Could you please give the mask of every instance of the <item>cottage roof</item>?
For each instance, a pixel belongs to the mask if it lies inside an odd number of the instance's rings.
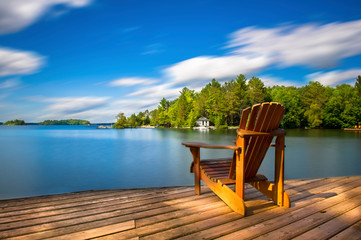
[[[204,117],[200,117],[197,121],[208,121],[210,120]]]

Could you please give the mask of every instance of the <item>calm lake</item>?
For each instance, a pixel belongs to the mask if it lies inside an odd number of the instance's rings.
[[[0,126],[0,199],[13,198],[88,190],[122,188],[139,188],[148,187],[193,185],[193,175],[188,171],[192,158],[188,148],[181,145],[182,141],[199,141],[217,144],[231,144],[235,137],[235,130],[214,130],[206,131],[171,129],[126,129],[122,130],[104,129],[96,129],[96,126]],[[309,130],[294,129],[287,130],[286,143],[286,164],[285,173],[286,179],[294,179],[354,175],[361,175],[361,132],[346,132],[342,130]],[[273,159],[274,149],[270,148],[259,172],[265,174],[271,181],[273,177]],[[201,158],[233,156],[231,150],[201,150]]]

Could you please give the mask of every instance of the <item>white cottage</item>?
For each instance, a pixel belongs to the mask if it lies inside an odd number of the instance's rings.
[[[206,117],[202,117],[200,118],[196,121],[196,125],[200,127],[209,127],[209,123],[210,123],[209,119],[205,118]]]

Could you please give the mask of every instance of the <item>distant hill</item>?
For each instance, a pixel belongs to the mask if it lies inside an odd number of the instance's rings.
[[[46,120],[42,122],[39,123],[39,125],[90,125],[90,122],[86,120],[72,119],[68,119],[66,120]]]

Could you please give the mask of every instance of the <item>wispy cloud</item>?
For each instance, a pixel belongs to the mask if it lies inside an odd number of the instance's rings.
[[[205,83],[203,81],[208,81],[214,78],[221,80],[232,78],[241,73],[244,74],[253,74],[270,64],[269,59],[263,56],[255,57],[249,57],[234,55],[229,56],[223,56],[219,57],[209,56],[204,56],[192,58],[173,65],[164,70],[165,76],[175,84],[191,84],[197,87],[197,82]]]
[[[88,0],[12,0],[6,1],[0,1],[0,34],[3,34],[16,32],[32,24],[48,11],[50,10],[52,6],[59,5],[63,5],[67,7],[72,8],[83,7],[87,5],[92,1]]]
[[[12,79],[7,79],[4,81],[0,82],[0,89],[7,89],[14,88],[18,87],[21,83],[17,78],[10,78]]]
[[[65,114],[70,114],[87,111],[93,109],[99,108],[107,104],[108,102],[108,98],[104,97],[77,97],[79,98],[73,97],[68,97],[63,98],[49,98],[44,100],[52,103],[50,105],[48,108],[49,111],[59,112]]]
[[[143,85],[150,85],[156,83],[157,81],[156,79],[148,78],[133,77],[129,78],[121,78],[110,82],[109,85],[110,86],[126,86]]]
[[[361,53],[361,20],[341,23],[337,22],[323,25],[312,24],[308,24],[297,26],[292,25],[275,28],[266,29],[251,27],[241,29],[235,32],[230,35],[231,39],[226,47],[230,48],[234,48],[233,53],[248,56],[254,55],[267,57],[271,59],[273,63],[277,64],[281,67],[285,67],[297,65],[304,65],[319,68],[324,68],[335,67],[340,60],[347,57],[358,55]]]
[[[361,75],[361,69],[350,69],[352,70],[348,70],[342,71],[338,70],[327,72],[318,72],[310,74],[306,76],[309,81],[317,81],[324,85],[329,86],[333,86],[344,83],[349,83],[352,82],[353,84],[358,75]]]
[[[165,83],[167,84],[163,84],[152,86],[145,88],[141,88],[141,89],[131,93],[127,95],[130,96],[137,96],[160,99],[164,97],[167,98],[174,98],[179,95],[179,91],[182,89],[178,87],[176,87],[171,83]]]
[[[145,49],[143,53],[141,54],[145,55],[158,54],[156,53],[164,52],[164,45],[161,43],[156,43],[152,44],[145,46]]]
[[[276,85],[281,86],[292,86],[299,87],[303,84],[297,81],[285,80],[281,78],[268,75],[261,75],[259,77],[265,85],[271,87]]]
[[[0,48],[0,77],[8,76],[13,75],[19,75],[30,74],[35,72],[39,70],[44,63],[44,57],[40,56],[37,54],[32,52],[15,50],[14,49]]]

